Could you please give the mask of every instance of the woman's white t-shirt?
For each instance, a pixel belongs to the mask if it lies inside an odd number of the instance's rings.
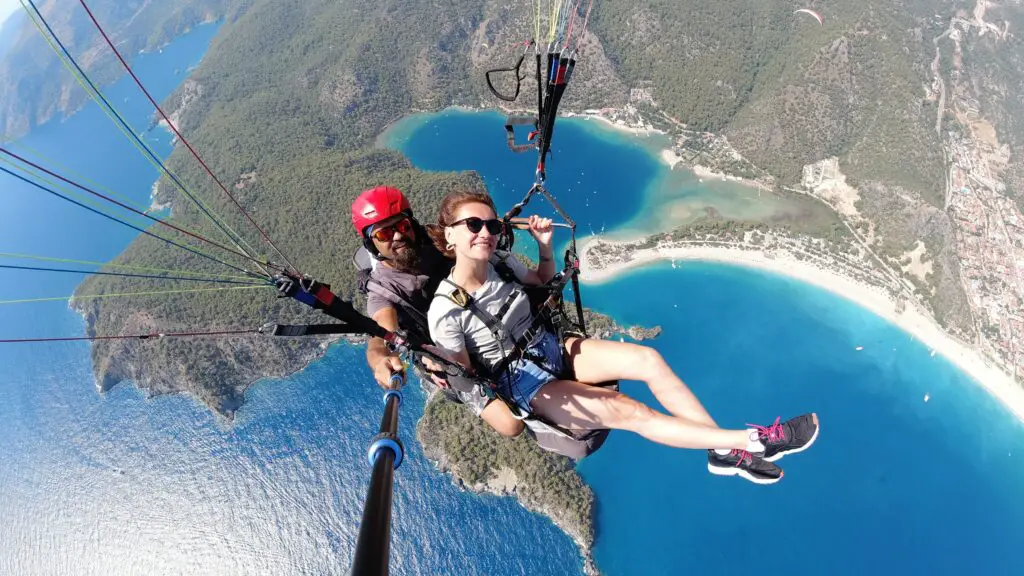
[[[469,307],[463,308],[447,297],[456,289],[450,275],[438,288],[428,311],[428,320],[431,338],[436,345],[453,352],[468,351],[472,357],[481,359],[493,367],[513,350],[514,343],[530,326],[532,319],[529,300],[518,283],[504,281],[494,268],[495,262],[504,261],[522,283],[528,272],[526,268],[517,258],[506,252],[496,252],[491,258],[486,281],[476,290],[470,293],[476,306],[496,317],[503,325],[505,333],[503,343],[496,340],[491,330]],[[499,311],[511,299],[506,311],[500,318]]]

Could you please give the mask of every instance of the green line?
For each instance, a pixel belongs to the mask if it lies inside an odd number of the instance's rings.
[[[185,293],[208,292],[230,290],[246,290],[258,288],[271,288],[274,286],[264,285],[258,285],[256,286],[248,286],[176,290],[141,292],[119,293],[69,296],[11,300],[0,300],[0,305],[27,303],[33,303],[59,301],[68,301],[74,299],[96,299],[116,297],[146,296]]]
[[[114,191],[108,187],[89,178],[46,156],[40,152],[22,144],[18,143],[16,147],[32,156],[42,164],[46,164],[51,170],[63,172],[65,176],[76,181],[87,183],[91,188],[98,190],[115,199],[141,212],[148,212],[150,207],[142,207],[132,200]],[[9,147],[12,144],[5,135],[0,140],[5,141]]]
[[[555,0],[552,5],[550,25],[548,43],[551,44],[555,41],[556,34],[558,26],[558,17],[561,6],[561,0]]]
[[[12,166],[22,172],[25,173],[81,202],[90,205],[101,213],[110,214],[108,205],[100,205],[70,190],[58,183],[50,180],[44,176],[35,173],[29,170],[24,167],[18,166],[5,159],[0,156],[0,163],[4,163]],[[183,241],[180,244],[187,247],[192,250],[209,258],[217,260],[216,258],[201,249]],[[147,228],[152,226],[151,222],[140,223],[138,222],[131,222],[126,218],[121,218],[123,221],[128,222],[141,228]]]
[[[112,105],[106,104],[89,87],[67,60],[45,31],[42,25],[24,0],[20,0],[22,7],[29,15],[40,34],[60,60],[65,68],[69,71],[82,88],[116,126],[128,139],[131,144],[156,168],[164,174],[168,174],[167,169],[144,152],[148,151],[152,156],[157,156],[148,146],[135,140],[131,134],[118,121],[116,116],[122,116],[116,112]],[[206,210],[214,222],[225,228],[237,237],[237,241],[229,235],[221,231],[240,251],[247,252],[238,245],[239,240],[248,248],[250,253],[257,255],[261,253],[252,248],[249,244],[216,213],[199,200],[197,196],[182,186],[184,185],[175,185],[192,198],[195,203]]]
[[[86,204],[104,213],[111,213],[110,209],[110,205],[101,203],[91,196],[87,195],[80,191],[69,188],[67,184],[49,179],[47,175],[38,172],[33,168],[20,165],[4,157],[0,156],[0,163],[8,166],[15,170],[32,177],[56,190],[84,204]],[[146,228],[152,225],[152,222],[142,222],[138,220],[131,220],[131,218],[141,218],[135,214],[130,214],[130,216],[122,219],[142,228]]]
[[[141,271],[167,273],[181,275],[193,275],[212,278],[244,280],[252,280],[252,277],[236,275],[231,275],[170,269],[157,268],[91,261],[21,254],[0,252],[0,257],[64,263],[68,263],[97,266],[101,268],[107,267],[112,268]]]
[[[29,166],[23,166],[1,156],[0,162],[49,185],[50,187],[63,193],[106,214],[112,214],[110,205],[96,201],[93,197],[82,192],[61,181],[60,182],[49,179],[47,175]],[[137,220],[121,217],[122,220],[129,222],[141,228],[149,228],[153,226],[154,220],[144,220],[137,214],[131,213],[131,218],[136,218]],[[200,234],[182,226],[175,224],[180,229],[201,238]],[[209,254],[190,245],[189,247],[209,256]],[[181,233],[177,229],[174,233]]]

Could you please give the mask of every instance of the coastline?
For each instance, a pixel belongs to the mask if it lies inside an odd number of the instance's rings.
[[[702,183],[706,179],[738,184],[762,191],[772,191],[771,187],[755,180],[732,175],[698,164],[690,164],[676,152],[677,148],[673,144],[669,144],[656,154],[657,158],[672,170],[681,165],[685,169],[692,171]],[[641,118],[638,126],[620,119],[615,119],[606,115],[627,112],[619,109],[606,110],[597,112],[565,113],[565,117],[585,120],[594,119],[598,120],[601,127],[611,131],[627,134],[637,138],[658,135],[668,137],[672,136],[667,132],[648,124]]]
[[[763,191],[772,191],[771,187],[754,180],[731,175],[717,171],[702,165],[696,164],[688,167],[702,180],[706,179],[719,180],[725,182],[730,182],[754,188]],[[662,159],[674,167],[673,159],[677,163],[683,160],[676,155],[671,151],[667,150],[662,153]]]
[[[613,130],[629,134],[635,136],[647,136],[653,134],[657,134],[666,135],[667,133],[661,130],[651,127],[638,127],[630,125],[621,120],[615,121],[599,113],[595,114],[566,112],[563,116],[568,118],[589,119],[595,119],[601,122],[605,126]]]
[[[589,238],[580,243],[580,280],[586,283],[598,284],[612,280],[628,270],[664,260],[678,261],[682,260],[716,262],[753,268],[788,277],[821,288],[850,301],[888,321],[955,365],[999,401],[1020,420],[1024,422],[1024,389],[1009,376],[971,347],[957,340],[942,329],[934,319],[915,302],[909,301],[902,312],[897,311],[896,302],[883,291],[780,251],[770,258],[761,250],[746,250],[737,248],[702,246],[639,249],[632,251],[629,260],[615,262],[599,269],[594,269],[589,259],[589,249],[596,244],[620,245],[628,242]]]

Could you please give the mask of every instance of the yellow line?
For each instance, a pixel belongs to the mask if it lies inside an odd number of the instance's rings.
[[[80,295],[61,297],[53,297],[26,299],[10,300],[4,300],[0,301],[0,305],[26,303],[33,303],[59,301],[66,301],[74,299],[96,299],[116,297],[144,296],[185,293],[207,292],[229,290],[246,290],[258,288],[271,288],[274,286],[266,285],[260,285],[256,286],[249,286],[217,288],[192,289],[161,291],[122,293],[88,295]]]
[[[48,35],[32,10],[24,0],[19,0],[23,8],[28,14],[40,34],[61,61],[64,67],[68,70],[83,89],[99,106],[120,131],[125,135],[133,146],[142,153],[146,160],[163,173],[170,175],[164,168],[149,155],[144,152],[148,151],[155,157],[155,152],[147,146],[136,141],[133,137],[117,119],[113,111],[112,105],[104,104],[103,99],[99,98],[98,93],[94,92],[68,61],[60,49]],[[234,230],[220,217],[215,217],[213,211],[198,199],[196,195],[179,184],[180,190],[189,192],[195,203],[206,210],[214,222],[224,227],[233,234],[254,254],[259,254]],[[220,230],[240,251],[245,252],[232,237]]]
[[[253,281],[252,277],[246,276],[217,274],[213,273],[168,269],[145,267],[83,260],[49,257],[21,254],[0,252],[0,257],[64,263],[69,263],[121,269],[178,274],[185,275],[193,275],[211,278],[246,280]]]

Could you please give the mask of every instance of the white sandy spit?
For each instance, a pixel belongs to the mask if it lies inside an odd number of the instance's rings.
[[[941,328],[928,313],[920,309],[916,302],[908,302],[903,312],[897,312],[895,301],[883,291],[806,261],[782,253],[770,259],[761,251],[722,247],[691,246],[634,250],[630,260],[611,264],[597,270],[592,269],[587,256],[587,247],[592,242],[610,243],[606,240],[589,238],[580,244],[581,280],[588,283],[598,283],[610,280],[626,270],[661,260],[696,260],[720,262],[756,268],[787,276],[825,289],[849,300],[885,319],[911,335],[924,345],[947,358],[997,398],[1019,418],[1024,421],[1024,388],[1014,382],[1012,377],[971,347],[955,339]]]

